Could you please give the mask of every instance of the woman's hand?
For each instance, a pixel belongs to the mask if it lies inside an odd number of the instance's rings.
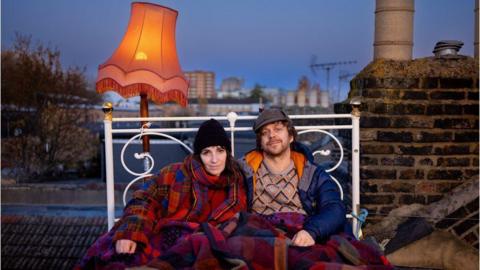
[[[292,244],[296,246],[303,246],[301,247],[311,246],[315,244],[315,242],[311,235],[306,231],[304,230],[298,231],[295,235],[292,240]]]
[[[119,253],[124,253],[133,254],[135,251],[137,245],[134,241],[126,239],[116,240],[116,252]]]

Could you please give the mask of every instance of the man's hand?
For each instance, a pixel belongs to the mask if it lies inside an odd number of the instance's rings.
[[[298,231],[295,235],[292,240],[292,244],[296,246],[303,246],[301,247],[311,246],[315,244],[315,242],[311,235],[306,231],[304,230]]]
[[[121,239],[121,240],[116,241],[116,252],[119,253],[124,253],[133,254],[135,251],[137,245],[135,241],[125,239]]]

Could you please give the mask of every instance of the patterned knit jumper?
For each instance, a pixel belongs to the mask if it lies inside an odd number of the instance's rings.
[[[280,173],[276,174],[270,171],[263,161],[256,174],[256,181],[252,208],[254,212],[261,214],[269,215],[278,212],[293,212],[305,214],[297,190],[299,179],[293,161],[291,161],[287,169]]]

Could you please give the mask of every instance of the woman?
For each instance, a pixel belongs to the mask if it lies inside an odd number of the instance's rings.
[[[133,193],[133,197],[125,207],[123,216],[115,225],[110,232],[100,238],[96,242],[87,252],[86,257],[82,259],[78,268],[101,268],[106,266],[117,268],[144,264],[163,253],[179,239],[196,231],[199,227],[199,223],[206,222],[215,225],[230,219],[238,212],[246,209],[246,198],[242,174],[239,167],[232,157],[230,141],[224,129],[218,121],[211,119],[201,125],[196,135],[194,143],[194,153],[186,157],[183,162],[172,164],[163,168],[157,177],[146,182],[143,188]]]

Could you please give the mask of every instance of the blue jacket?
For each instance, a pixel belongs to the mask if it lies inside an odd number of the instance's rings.
[[[313,157],[309,149],[300,143],[296,143],[291,155],[299,178],[298,190],[300,199],[307,216],[304,222],[303,229],[310,233],[317,242],[324,242],[332,235],[343,231],[348,227],[348,223],[346,219],[346,213],[345,206],[341,200],[338,187],[322,167],[314,163]],[[263,160],[263,156],[262,152],[256,150],[252,150],[239,160],[246,177],[246,181],[248,209],[251,210],[253,199],[255,180],[254,181],[255,174]]]

